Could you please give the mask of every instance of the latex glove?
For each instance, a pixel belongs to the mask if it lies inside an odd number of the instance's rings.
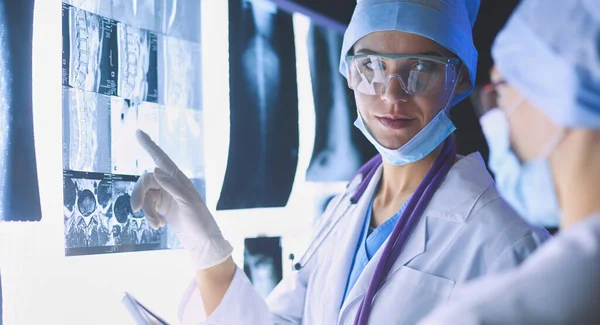
[[[221,263],[227,260],[231,254],[233,249],[229,242],[223,238],[221,231],[202,198],[191,182],[167,155],[142,131],[138,129],[136,136],[139,143],[152,158],[157,166],[153,173],[146,173],[139,178],[133,190],[131,198],[131,207],[134,212],[143,209],[146,220],[154,229],[164,226],[166,222],[174,231],[184,247],[188,250],[197,269],[205,269]]]

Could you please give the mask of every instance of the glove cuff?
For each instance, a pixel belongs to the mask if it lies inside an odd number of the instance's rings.
[[[204,245],[196,247],[190,251],[192,261],[197,270],[203,270],[225,262],[231,255],[233,251],[233,248],[229,242],[221,237],[217,239],[209,239]]]

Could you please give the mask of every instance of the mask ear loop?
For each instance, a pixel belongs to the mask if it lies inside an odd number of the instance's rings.
[[[540,156],[539,157],[543,159],[545,159],[549,157],[556,149],[566,136],[566,131],[563,127],[547,144],[541,152]]]
[[[510,117],[516,110],[518,108],[524,103],[526,99],[522,97],[515,102],[509,106],[509,108],[504,109],[507,117]]]

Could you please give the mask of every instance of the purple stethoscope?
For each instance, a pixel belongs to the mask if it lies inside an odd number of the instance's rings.
[[[445,142],[441,152],[434,164],[411,197],[398,222],[390,235],[370,282],[366,293],[359,307],[354,324],[359,325],[367,325],[374,297],[392,266],[401,252],[408,238],[417,224],[435,192],[443,181],[453,164],[456,154],[456,147],[452,138],[448,138]],[[327,237],[350,208],[359,201],[382,162],[382,156],[376,155],[359,169],[356,175],[348,186],[346,193],[335,202],[331,217],[326,220],[309,246],[306,252],[294,266],[294,270],[300,270],[312,257]],[[343,213],[336,214],[344,202]]]

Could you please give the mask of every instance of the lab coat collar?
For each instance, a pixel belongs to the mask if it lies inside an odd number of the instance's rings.
[[[435,193],[423,215],[440,219],[462,223],[466,222],[471,211],[480,197],[488,187],[493,186],[494,182],[488,171],[480,153],[476,152],[462,158],[453,165],[443,182]]]
[[[446,178],[434,195],[430,203],[406,243],[404,248],[387,275],[386,280],[413,259],[425,251],[427,232],[427,217],[433,217],[455,222],[464,223],[478,199],[489,186],[494,183],[487,170],[480,153],[474,153],[460,159],[450,170]],[[384,248],[387,244],[389,237],[366,266],[347,296],[339,316],[338,322],[348,315],[344,315],[355,308],[347,308],[355,304],[358,304],[366,292],[376,267],[381,257]],[[381,167],[374,176],[369,187],[374,184],[378,184],[381,177]],[[368,195],[365,191],[363,205],[367,206],[373,194],[373,189]],[[353,257],[353,251],[345,251],[351,258]],[[348,274],[343,274],[344,280],[347,280]],[[353,240],[353,249],[357,244]]]

